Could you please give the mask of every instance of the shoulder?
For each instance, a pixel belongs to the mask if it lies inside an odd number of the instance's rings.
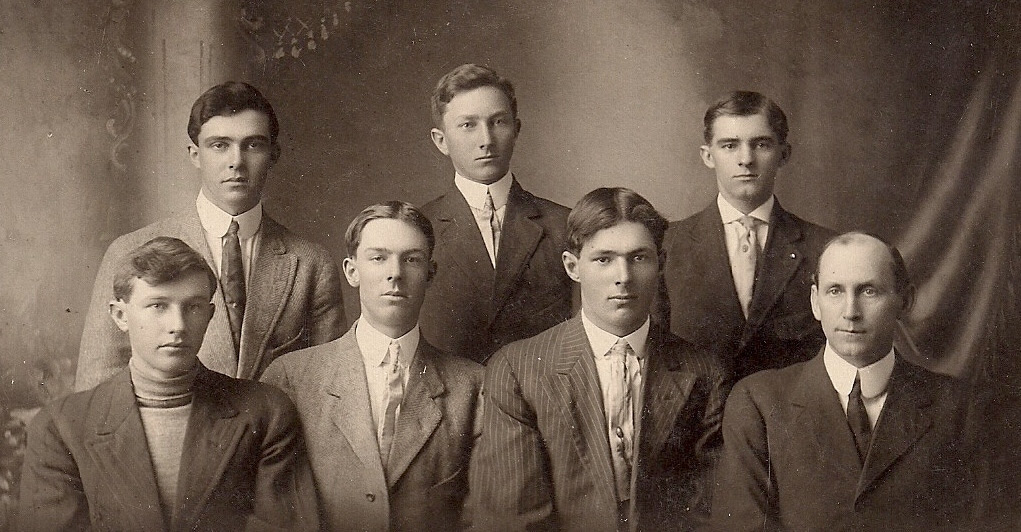
[[[784,217],[787,223],[797,227],[801,231],[804,241],[808,243],[810,247],[819,250],[828,240],[837,235],[837,232],[815,223],[808,221],[781,207],[777,207],[777,214]]]
[[[267,383],[244,379],[239,379],[221,374],[204,368],[201,378],[201,383],[211,395],[218,395],[226,399],[239,411],[247,415],[291,418],[296,418],[297,414],[292,402],[284,392],[278,388]]]
[[[718,212],[715,208],[715,204],[710,204],[709,206],[681,220],[670,222],[666,231],[664,243],[671,243],[681,240],[696,231],[705,224],[707,218]]]
[[[587,341],[580,323],[580,318],[573,318],[548,329],[534,336],[509,343],[495,353],[487,367],[496,359],[502,360],[514,368],[522,369],[527,367],[531,371],[538,370],[542,371],[551,366],[552,362],[564,348],[567,342],[582,341]]]
[[[347,336],[353,332],[353,328],[347,333],[332,341],[286,353],[273,360],[263,374],[262,381],[276,384],[284,375],[293,387],[297,383],[314,380],[322,380],[327,372],[326,369],[333,366],[336,362],[338,355],[345,345],[353,340]]]
[[[445,215],[449,215],[453,208],[453,202],[459,198],[453,195],[460,195],[456,188],[452,186],[439,196],[425,203],[420,209],[429,219],[435,221],[435,218]]]
[[[794,389],[796,384],[801,378],[809,361],[796,363],[783,368],[762,370],[740,379],[734,386],[730,397],[747,397],[758,403],[775,404],[785,400]]]
[[[566,221],[571,209],[555,202],[535,195],[519,187],[519,198],[522,202],[529,203],[539,211],[543,218],[548,218],[557,223],[563,222],[566,227]]]
[[[128,253],[141,245],[158,236],[166,236],[180,238],[185,232],[184,228],[189,222],[188,214],[175,217],[162,219],[128,233],[119,236],[109,245],[107,255],[115,254],[119,255]]]
[[[650,333],[650,342],[658,352],[669,357],[668,363],[675,369],[679,369],[707,379],[713,382],[722,382],[727,380],[727,372],[725,366],[719,358],[708,351],[698,347],[688,341],[673,334],[666,330],[655,327]]]
[[[966,393],[964,383],[957,378],[934,372],[912,363],[898,355],[896,364],[901,376],[901,380],[906,386],[909,393],[919,395],[938,404],[950,405],[961,403],[957,400]]]
[[[267,238],[276,238],[285,245],[287,252],[296,254],[309,261],[319,264],[334,264],[333,258],[324,246],[302,236],[295,234],[268,215],[263,216],[263,229]]]
[[[463,387],[476,389],[481,385],[484,368],[481,364],[466,358],[455,356],[439,350],[423,339],[419,350],[424,353],[439,373],[441,379],[448,385],[456,387]]]

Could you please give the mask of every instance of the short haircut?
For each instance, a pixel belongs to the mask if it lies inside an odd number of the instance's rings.
[[[765,114],[770,127],[781,144],[786,144],[789,130],[786,115],[776,102],[760,93],[752,91],[735,91],[725,96],[709,107],[704,116],[704,140],[707,146],[712,143],[713,135],[713,127],[715,120],[721,116],[749,116],[761,113]]]
[[[907,293],[912,283],[905,261],[897,248],[885,239],[873,233],[862,231],[849,231],[833,237],[827,241],[819,255],[812,278],[813,285],[818,286],[821,269],[821,260],[824,253],[833,245],[846,245],[852,243],[856,238],[863,237],[875,239],[884,245],[888,251],[891,259],[892,272],[894,277],[895,291],[902,296]]]
[[[196,251],[177,238],[161,236],[148,241],[134,250],[121,260],[115,272],[113,289],[115,300],[128,301],[132,294],[135,281],[141,279],[153,286],[173,281],[189,273],[200,273],[206,276],[209,286],[209,297],[211,301],[217,287],[217,278],[205,259]]]
[[[644,197],[629,189],[620,187],[608,188],[603,187],[593,190],[584,196],[575,206],[568,217],[567,224],[567,240],[568,250],[576,256],[580,255],[584,243],[600,231],[625,222],[634,222],[645,226],[653,238],[658,253],[662,251],[664,236],[668,223]]]
[[[513,86],[511,82],[489,67],[470,63],[458,66],[443,76],[436,85],[431,98],[431,109],[434,125],[441,129],[443,125],[443,115],[446,109],[446,105],[459,93],[487,86],[495,87],[504,93],[510,102],[512,117],[517,120],[517,103]]]
[[[346,247],[349,258],[355,258],[360,243],[362,232],[367,224],[371,221],[379,219],[393,219],[403,221],[418,229],[425,236],[428,246],[428,253],[431,260],[435,244],[435,239],[432,225],[428,218],[416,207],[409,203],[397,200],[392,200],[387,202],[371,205],[360,212],[349,225],[345,234]]]
[[[246,110],[255,110],[263,113],[268,117],[271,143],[276,146],[279,129],[279,123],[270,102],[254,87],[244,82],[228,81],[212,87],[203,93],[195,102],[192,107],[187,128],[190,139],[197,145],[202,125],[215,116],[231,116]]]

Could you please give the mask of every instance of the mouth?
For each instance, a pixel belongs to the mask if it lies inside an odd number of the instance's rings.
[[[638,299],[636,295],[626,294],[620,294],[618,295],[614,295],[607,298],[613,301],[627,302]]]
[[[476,161],[485,162],[493,161],[499,159],[499,156],[494,154],[491,154],[480,157],[475,158]]]
[[[383,293],[383,297],[398,299],[405,299],[409,296],[402,291],[398,290],[392,290]]]
[[[735,174],[734,179],[741,180],[751,180],[756,179],[760,176],[758,174],[754,174],[750,173],[748,174],[744,174],[736,175]]]
[[[231,184],[247,184],[250,180],[246,177],[237,176],[239,177],[234,177],[226,179],[221,182]]]
[[[190,348],[190,345],[182,342],[172,342],[174,343],[169,343],[158,345],[159,349],[182,350]]]

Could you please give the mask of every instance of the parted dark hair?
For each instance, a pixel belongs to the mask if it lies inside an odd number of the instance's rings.
[[[812,277],[812,283],[818,287],[822,255],[832,246],[838,244],[844,245],[849,244],[857,238],[864,237],[875,239],[884,245],[888,251],[891,259],[891,265],[895,286],[895,292],[904,296],[912,285],[912,281],[904,260],[898,249],[885,239],[873,233],[862,231],[849,231],[836,236],[827,241],[819,255],[815,270]]]
[[[446,105],[459,93],[472,90],[480,87],[491,86],[497,88],[505,94],[510,102],[511,110],[514,119],[517,119],[517,103],[513,86],[511,82],[489,67],[470,63],[458,66],[443,76],[438,82],[432,94],[431,101],[431,109],[434,125],[441,129],[443,125],[443,115],[446,109]]]
[[[188,134],[193,143],[197,145],[200,131],[203,124],[213,117],[218,116],[230,116],[246,110],[255,110],[268,115],[270,140],[275,147],[279,130],[279,123],[270,102],[253,86],[243,82],[228,81],[212,87],[203,93],[192,106],[188,124]]]
[[[217,287],[217,278],[205,259],[196,251],[177,238],[161,236],[148,241],[134,250],[119,263],[115,272],[113,289],[115,300],[128,301],[132,294],[135,281],[140,278],[153,286],[173,281],[188,273],[202,273],[207,277],[209,288],[209,298],[212,299]]]
[[[704,140],[707,145],[712,144],[713,134],[713,127],[715,120],[721,116],[749,116],[761,113],[765,114],[769,125],[780,144],[786,144],[789,130],[786,115],[776,102],[760,93],[752,91],[735,91],[725,96],[709,107],[704,116]]]
[[[390,200],[382,203],[371,205],[360,212],[349,225],[345,234],[346,247],[349,259],[355,257],[359,246],[363,229],[370,221],[378,219],[395,219],[408,223],[421,231],[427,240],[429,256],[431,260],[435,243],[435,239],[432,225],[428,218],[416,207],[409,203],[397,200]]]
[[[645,226],[652,236],[658,252],[662,252],[664,236],[668,223],[644,197],[629,189],[621,187],[606,188],[596,188],[584,196],[575,206],[568,217],[567,224],[567,240],[568,250],[578,257],[585,242],[598,232],[624,222],[634,222]]]

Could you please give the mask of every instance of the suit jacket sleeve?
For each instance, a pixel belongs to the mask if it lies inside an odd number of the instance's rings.
[[[27,532],[59,530],[88,530],[90,521],[89,508],[77,466],[64,442],[56,423],[48,410],[44,408],[31,423],[28,432],[28,443],[22,473],[19,509],[19,529]]]
[[[717,472],[712,507],[713,528],[721,531],[762,530],[778,530],[772,511],[773,506],[767,434],[765,414],[744,383],[738,383],[727,400],[723,421],[723,452]]]
[[[253,511],[246,524],[245,530],[318,530],[319,526],[317,494],[297,412],[290,400],[281,392],[273,389],[270,418],[263,443],[262,454],[255,472]]]
[[[125,333],[118,329],[109,314],[109,303],[113,298],[114,268],[127,251],[119,238],[111,244],[101,262],[96,277],[89,306],[86,315],[81,341],[74,386],[74,391],[82,391],[90,389],[112,376],[121,368],[125,367],[130,356],[130,347]]]
[[[314,292],[310,320],[310,329],[308,337],[308,346],[319,345],[337,339],[345,332],[346,328],[341,282],[338,268],[333,260],[326,258],[318,272],[318,277],[313,288]]]
[[[533,407],[523,395],[520,381],[503,353],[498,353],[486,368],[483,389],[483,427],[479,445],[472,456],[468,509],[473,528],[483,530],[510,530],[555,529],[552,485],[548,476],[549,464],[542,436],[537,425],[537,417]],[[522,375],[522,379],[536,380],[537,376]]]

